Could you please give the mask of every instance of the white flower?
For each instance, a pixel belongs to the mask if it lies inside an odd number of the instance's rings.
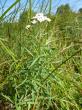
[[[32,25],[27,25],[25,28],[28,30],[31,26]]]
[[[35,20],[31,21],[32,24],[36,24],[38,22],[34,19]]]
[[[37,13],[33,18],[33,19],[37,19],[37,18],[45,16],[42,14],[44,13]]]
[[[46,16],[45,17],[43,13],[37,13],[33,18],[33,19],[38,21],[41,22],[46,21],[50,22],[52,20]]]
[[[40,22],[40,23],[45,21],[50,22],[52,20],[46,16],[42,13],[37,13],[32,19],[31,23],[34,24],[38,23],[36,22]],[[26,27],[27,31],[31,26],[32,25],[27,25]]]
[[[40,16],[42,17],[38,17],[37,20],[40,22],[46,21],[45,20],[44,16]]]

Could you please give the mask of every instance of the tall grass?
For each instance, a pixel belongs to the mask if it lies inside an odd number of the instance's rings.
[[[6,22],[4,26],[2,28],[4,32],[1,36],[0,41],[0,94],[0,98],[4,103],[7,102],[11,105],[12,105],[13,110],[81,110],[82,106],[82,88],[81,83],[82,85],[81,72],[82,72],[81,65],[82,61],[81,54],[82,56],[81,47],[82,46],[74,42],[78,39],[82,39],[79,37],[81,37],[77,28],[74,28],[73,25],[76,26],[75,23],[76,18],[75,16],[71,16],[72,22],[71,20],[68,24],[68,19],[67,17],[66,22],[63,20],[62,16],[58,15],[54,16],[51,14],[51,10],[52,0],[50,0],[49,11],[48,13],[52,21],[49,23],[45,22],[40,24],[31,25],[33,26],[28,30],[25,29],[26,24],[21,28],[22,23],[20,22],[16,22],[10,23]],[[5,16],[20,0],[16,0],[16,2],[9,7],[2,15],[0,18],[0,22]],[[29,8],[29,16],[27,22],[31,20],[32,16],[32,0],[28,0]],[[42,4],[40,8],[44,9],[41,7],[46,6],[44,1],[41,2],[45,4]],[[67,27],[62,28],[64,23],[67,23],[66,25]],[[8,25],[12,28],[7,32]],[[64,22],[60,25],[59,23],[61,23],[61,18]],[[71,28],[69,29],[69,25]],[[70,30],[73,30],[69,32],[69,30]],[[73,38],[76,37],[75,39]]]

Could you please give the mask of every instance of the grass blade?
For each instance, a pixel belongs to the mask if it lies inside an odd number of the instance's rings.
[[[20,0],[16,0],[4,13],[0,16],[0,20],[2,20],[5,15],[17,4]]]

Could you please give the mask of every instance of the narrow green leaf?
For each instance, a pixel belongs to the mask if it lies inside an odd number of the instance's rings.
[[[15,59],[16,56],[10,49],[6,47],[4,43],[1,41],[0,42],[0,43],[3,49],[5,49],[7,53],[11,56],[14,61],[16,61],[16,57]]]
[[[0,16],[0,20],[3,19],[4,16],[16,5],[20,0],[16,0],[4,13]]]
[[[12,103],[14,102],[10,99],[10,97],[6,95],[5,95],[2,93],[0,94],[6,99]]]

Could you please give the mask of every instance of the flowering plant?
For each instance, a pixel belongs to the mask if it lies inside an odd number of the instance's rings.
[[[39,21],[41,23],[45,21],[50,22],[52,20],[46,16],[42,13],[37,13],[32,19],[31,23],[34,24],[38,23]],[[30,25],[28,25],[27,24],[26,29],[28,29],[32,26]]]

